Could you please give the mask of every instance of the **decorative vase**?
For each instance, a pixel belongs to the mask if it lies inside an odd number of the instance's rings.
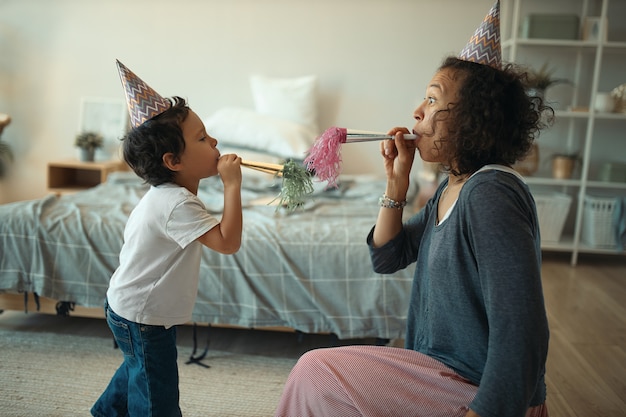
[[[80,148],[80,160],[84,162],[93,162],[95,158],[95,148]]]

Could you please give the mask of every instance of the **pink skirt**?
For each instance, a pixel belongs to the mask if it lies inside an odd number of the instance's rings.
[[[290,373],[276,413],[277,417],[335,416],[340,417],[363,416],[380,417],[384,416],[421,417],[463,417],[469,410],[469,405],[475,396],[478,388],[435,359],[414,351],[400,348],[373,346],[346,346],[334,348],[312,350],[303,355]],[[528,409],[525,417],[548,417],[546,404]]]

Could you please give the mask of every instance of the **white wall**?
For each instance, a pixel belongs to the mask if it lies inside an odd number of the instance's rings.
[[[192,107],[202,118],[225,106],[253,107],[248,78],[252,74],[283,77],[317,74],[319,81],[321,131],[332,125],[379,131],[398,125],[412,126],[412,110],[422,97],[425,85],[445,55],[455,54],[463,47],[492,5],[492,0],[185,0],[0,0],[0,112],[11,114],[13,121],[3,134],[3,140],[10,143],[16,158],[7,176],[0,180],[0,203],[39,197],[46,194],[46,165],[48,161],[75,157],[74,138],[78,130],[81,97],[123,98],[123,93],[114,59],[119,59],[164,96],[179,95],[188,98]],[[377,144],[361,144],[343,148],[344,173],[382,173]]]

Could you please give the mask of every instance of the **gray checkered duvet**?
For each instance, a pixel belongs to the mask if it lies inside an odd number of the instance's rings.
[[[412,268],[390,275],[380,275],[372,271],[365,239],[376,218],[378,197],[385,184],[364,178],[345,181],[338,190],[319,190],[302,210],[289,213],[266,204],[277,192],[272,182],[252,179],[245,180],[242,195],[244,206],[244,229],[241,250],[233,255],[224,255],[204,249],[201,267],[199,292],[193,315],[195,322],[234,325],[255,328],[270,326],[287,326],[307,333],[330,332],[343,339],[361,337],[399,338],[403,336],[412,275]],[[0,292],[35,292],[39,295],[88,307],[102,306],[110,276],[117,266],[125,223],[130,212],[147,189],[133,174],[116,174],[106,183],[86,191],[58,198],[50,196],[37,200],[0,205]],[[203,181],[198,195],[219,218],[222,203],[221,184],[216,178]]]

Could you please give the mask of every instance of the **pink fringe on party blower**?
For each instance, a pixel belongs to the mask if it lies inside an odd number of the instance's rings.
[[[320,182],[327,181],[329,187],[337,187],[337,182],[341,169],[341,145],[345,143],[350,143],[392,139],[392,136],[377,132],[353,130],[349,130],[345,128],[332,127],[323,132],[313,145],[304,161],[305,165],[309,171],[314,171],[316,176]],[[416,139],[416,135],[409,134],[405,134],[403,139]]]
[[[345,143],[347,135],[347,129],[335,127],[331,127],[324,132],[316,141],[313,145],[304,161],[305,165],[309,171],[314,171],[316,176],[320,182],[327,181],[329,187],[337,187],[337,181],[341,168],[341,144]]]

